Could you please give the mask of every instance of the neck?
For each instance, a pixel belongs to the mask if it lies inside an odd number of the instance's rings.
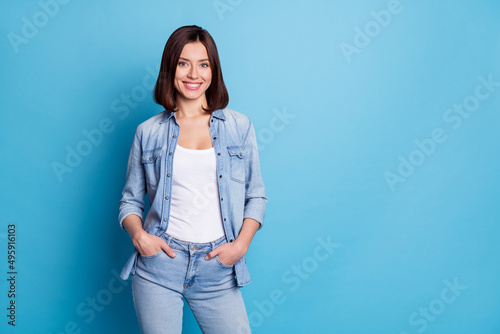
[[[176,102],[176,111],[179,117],[185,117],[189,118],[197,116],[208,113],[202,108],[208,105],[205,95],[201,95],[199,99],[195,100],[188,100],[181,97],[177,95]]]

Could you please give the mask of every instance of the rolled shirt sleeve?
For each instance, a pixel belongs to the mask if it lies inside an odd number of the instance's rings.
[[[129,156],[126,175],[126,182],[122,192],[122,197],[120,201],[118,220],[120,225],[124,230],[123,221],[128,215],[133,214],[138,215],[143,221],[144,205],[144,198],[146,191],[144,168],[142,164],[141,132],[139,126],[136,130]]]
[[[245,171],[246,176],[245,179],[245,195],[244,218],[251,218],[260,223],[259,230],[262,228],[265,215],[265,209],[268,199],[265,195],[265,189],[261,173],[257,142],[254,126],[250,120],[245,141],[246,162]]]

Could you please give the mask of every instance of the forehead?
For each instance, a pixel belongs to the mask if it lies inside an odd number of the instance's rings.
[[[181,57],[191,60],[208,59],[208,54],[206,49],[204,45],[200,42],[190,42],[192,43],[188,43],[184,46],[180,56]]]

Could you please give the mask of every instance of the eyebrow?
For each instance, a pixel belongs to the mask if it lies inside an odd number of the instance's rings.
[[[187,60],[185,61],[190,61],[190,60],[186,58],[181,57],[178,59]],[[199,62],[205,61],[209,61],[209,59],[200,59]]]

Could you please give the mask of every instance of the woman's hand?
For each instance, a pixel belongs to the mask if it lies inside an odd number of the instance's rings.
[[[162,250],[166,252],[171,258],[176,256],[175,252],[171,249],[163,239],[155,235],[150,234],[144,231],[143,232],[139,232],[135,234],[132,240],[133,244],[141,255],[146,256],[154,255]]]
[[[259,227],[261,223],[251,218],[245,218],[242,227],[238,236],[235,241],[230,243],[226,243],[216,248],[210,252],[206,255],[205,260],[209,260],[218,255],[220,261],[224,264],[229,266],[233,265],[241,259],[246,253],[250,245],[252,239]]]
[[[224,264],[229,266],[233,265],[241,259],[246,253],[250,245],[252,239],[261,224],[255,220],[251,218],[245,218],[243,222],[242,227],[238,236],[234,241],[230,243],[226,243],[216,248],[205,256],[205,260],[209,260],[218,255],[220,261]]]
[[[142,227],[142,221],[140,217],[134,214],[130,214],[124,218],[123,223],[124,228],[126,229],[130,236],[134,245],[140,254],[144,256],[148,256],[153,255],[159,252],[163,249],[171,258],[176,256],[175,252],[171,249],[163,239],[155,235],[152,235],[146,232]]]
[[[243,257],[249,248],[244,245],[236,240],[236,241],[230,243],[226,243],[219,246],[205,256],[205,260],[209,260],[218,255],[220,261],[225,265],[232,266]]]

